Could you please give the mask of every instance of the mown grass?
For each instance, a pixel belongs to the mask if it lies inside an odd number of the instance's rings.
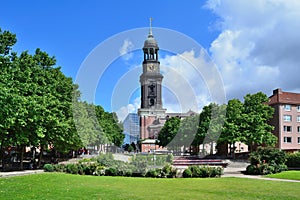
[[[266,176],[272,178],[287,179],[296,180],[300,180],[300,171],[296,171],[290,170],[292,171],[287,171],[275,174],[272,174]]]
[[[0,199],[106,199],[197,199],[286,199],[299,199],[299,193],[300,183],[259,180],[254,179],[232,178],[182,179],[165,179],[143,178],[110,177],[83,176],[58,173],[44,173],[24,176],[5,178],[0,178]]]

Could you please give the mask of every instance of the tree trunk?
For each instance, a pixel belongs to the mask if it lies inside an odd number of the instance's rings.
[[[25,147],[23,146],[21,146],[20,149],[20,170],[23,170],[23,166],[24,152]]]
[[[214,142],[213,141],[211,142],[210,155],[213,155],[213,146]]]
[[[43,152],[43,145],[41,145],[40,150],[40,152],[37,166],[39,169],[41,167],[41,163]]]
[[[6,170],[5,169],[5,161],[4,156],[5,158],[5,153],[3,149],[3,144],[4,140],[2,138],[1,145],[1,157],[2,171]]]

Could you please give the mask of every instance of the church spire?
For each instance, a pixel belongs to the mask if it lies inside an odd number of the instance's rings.
[[[149,36],[152,36],[152,23],[153,19],[154,18],[150,17],[150,21],[149,32]]]

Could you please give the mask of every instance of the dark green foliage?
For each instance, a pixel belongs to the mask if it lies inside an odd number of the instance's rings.
[[[167,146],[171,142],[178,132],[180,125],[181,121],[180,118],[176,117],[170,117],[172,118],[168,119],[161,130],[159,136],[158,134],[159,145],[164,147]],[[171,147],[174,148],[174,146]]]
[[[145,177],[160,178],[173,178],[177,177],[177,169],[173,167],[171,166],[173,165],[167,164],[162,168],[159,168],[149,169],[145,175]]]
[[[286,159],[287,157],[286,165],[289,167],[300,168],[300,152],[296,152],[298,153],[293,153],[287,154]]]
[[[98,165],[93,173],[93,175],[98,176],[104,176],[105,174],[105,167],[100,165],[99,166]]]
[[[54,164],[53,167],[54,171],[57,172],[65,172],[66,170],[66,169],[65,165],[61,164]]]
[[[262,175],[274,173],[279,173],[279,172],[287,170],[287,166],[285,165],[286,159],[286,153],[278,149],[270,147],[259,147],[256,151],[251,153],[249,158],[251,163],[252,164],[248,166],[246,170],[247,174],[260,175],[258,174]]]
[[[188,178],[190,177],[195,178],[199,178],[216,177],[221,177],[221,176],[223,173],[223,168],[221,167],[217,167],[203,166],[193,165],[184,170],[183,175],[184,178]]]
[[[66,172],[72,174],[81,174],[82,176],[83,172],[83,168],[81,164],[67,164],[66,167]]]
[[[116,168],[112,167],[111,167],[107,169],[105,169],[105,175],[108,176],[115,176],[119,175],[118,170]]]
[[[53,172],[54,170],[54,168],[52,164],[45,164],[44,167],[43,167],[46,172]]]
[[[149,169],[145,175],[145,177],[158,178],[162,177],[161,176],[161,169],[150,169],[150,171]]]
[[[176,168],[175,168],[170,164],[169,163],[165,165],[161,170],[161,177],[163,178],[167,177],[165,178],[173,178],[177,177],[177,172],[178,172]]]
[[[250,156],[250,160],[251,164],[256,165],[256,164],[269,163],[284,164],[286,161],[286,156],[285,152],[275,148],[269,147],[259,147],[257,150],[257,151],[251,153]]]
[[[184,170],[182,175],[184,179],[185,178],[192,178],[192,174],[193,174],[190,168],[188,168]]]
[[[85,175],[94,175],[95,172],[97,168],[97,164],[95,163],[91,163],[89,164],[82,164],[83,171]]]
[[[259,174],[258,171],[258,169],[256,165],[248,165],[246,169],[247,174],[249,174],[254,175]]]
[[[268,102],[269,99],[266,94],[262,93],[263,92],[259,92],[255,94],[248,94],[244,97],[244,101],[242,118],[242,122],[240,126],[241,134],[240,141],[245,143],[248,145],[251,152],[253,151],[253,147],[255,144],[260,145],[265,144],[269,146],[274,146],[277,140],[277,138],[270,132],[275,128],[267,123],[272,117],[275,110],[264,102]]]

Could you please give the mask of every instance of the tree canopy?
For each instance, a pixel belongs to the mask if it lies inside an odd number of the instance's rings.
[[[0,29],[0,105],[1,109],[0,116],[0,125],[1,149],[10,146],[17,146],[22,154],[24,146],[39,146],[42,150],[50,145],[57,150],[64,151],[68,151],[72,149],[77,149],[83,145],[95,144],[108,142],[120,146],[123,140],[122,130],[115,119],[115,113],[105,112],[101,106],[97,106],[79,101],[80,97],[79,87],[73,83],[72,78],[67,77],[61,72],[61,68],[56,66],[56,58],[37,48],[33,55],[26,51],[24,51],[19,54],[12,51],[13,46],[17,43],[16,35]],[[85,125],[75,127],[76,123]]]
[[[230,100],[227,105],[219,105],[214,103],[204,106],[200,114],[182,119],[176,118],[172,118],[168,120],[162,129],[159,135],[160,145],[165,146],[170,143],[170,144],[187,147],[189,145],[196,147],[202,144],[206,144],[211,143],[211,147],[213,147],[213,143],[224,144],[230,144],[234,150],[235,142],[241,142],[247,144],[251,152],[254,145],[260,145],[264,144],[268,146],[272,146],[276,143],[277,139],[271,132],[274,128],[267,123],[273,115],[273,108],[267,105],[268,97],[260,92],[255,94],[247,94],[244,98],[244,103],[237,99]],[[171,141],[176,137],[176,141]],[[213,152],[211,148],[211,154]]]

